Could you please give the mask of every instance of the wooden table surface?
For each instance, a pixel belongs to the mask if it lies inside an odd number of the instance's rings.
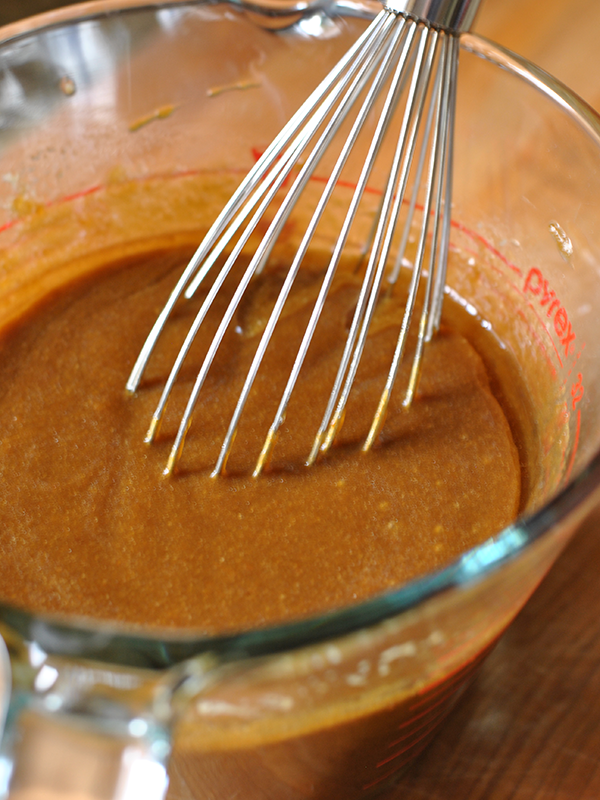
[[[600,800],[600,513],[599,509],[585,523],[562,557],[483,667],[482,672],[426,752],[411,766],[390,800]],[[486,0],[474,30],[530,58],[577,91],[590,104],[600,110],[600,0]],[[0,25],[64,4],[50,0],[0,0]]]
[[[598,509],[590,517],[485,664],[478,678],[425,754],[415,762],[393,796],[393,800],[594,800],[600,799],[600,513]],[[579,93],[591,105],[600,111],[600,0],[486,0],[474,30],[532,59]]]

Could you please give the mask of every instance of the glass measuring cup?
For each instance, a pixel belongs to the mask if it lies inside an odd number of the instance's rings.
[[[461,66],[453,246],[472,258],[471,271],[451,272],[449,286],[483,316],[522,363],[545,456],[542,469],[530,473],[528,516],[443,571],[365,604],[294,625],[212,639],[193,632],[130,631],[98,622],[54,619],[5,606],[2,610],[2,630],[10,655],[11,700],[3,742],[2,776],[16,797],[43,791],[96,797],[163,796],[167,764],[173,797],[224,796],[240,789],[245,797],[360,797],[383,790],[427,741],[488,650],[540,580],[589,505],[598,480],[597,364],[595,359],[598,249],[598,125],[595,115],[535,68],[474,37],[465,37]],[[4,281],[0,302],[3,325],[69,276],[78,258],[143,239],[151,247],[153,230],[194,242],[211,207],[198,191],[198,175],[215,175],[223,194],[364,24],[356,20],[330,22],[318,14],[275,36],[232,7],[192,4],[105,13],[119,6],[111,2],[63,12],[2,43],[5,82],[2,151],[3,198],[0,228]]]

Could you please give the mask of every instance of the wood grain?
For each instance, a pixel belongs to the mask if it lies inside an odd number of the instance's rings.
[[[600,512],[594,512],[482,668],[478,678],[425,754],[413,765],[394,794],[392,800],[446,800],[467,798],[471,800],[596,800],[600,795],[600,586],[597,566],[600,562]]]
[[[424,755],[410,768],[389,800],[598,800],[600,793],[600,510],[590,516],[558,563],[485,664],[479,676]],[[600,110],[600,2],[595,0],[487,0],[477,20],[474,30],[530,58],[575,90],[592,105]],[[1,0],[0,24],[61,5],[50,0]]]
[[[390,800],[581,800],[597,800],[600,796],[600,579],[600,509],[590,516],[557,564],[489,658],[473,686],[429,748],[404,777]],[[481,8],[474,30],[524,55],[569,85],[594,107],[600,110],[600,3],[596,0],[491,0]]]

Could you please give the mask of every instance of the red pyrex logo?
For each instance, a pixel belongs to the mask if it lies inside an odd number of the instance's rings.
[[[564,353],[567,357],[574,349],[575,334],[572,329],[567,313],[554,291],[549,288],[548,283],[539,269],[534,267],[530,269],[525,280],[524,287],[525,294],[532,294],[538,298],[539,305],[545,309],[547,318],[552,319],[554,330],[564,348]]]

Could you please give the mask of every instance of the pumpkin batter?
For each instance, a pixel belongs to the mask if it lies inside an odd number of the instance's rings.
[[[271,299],[282,282],[277,268],[258,282],[239,311],[201,397],[177,476],[163,480],[161,474],[206,341],[197,341],[169,407],[158,441],[149,448],[143,438],[169,368],[202,297],[181,306],[173,317],[136,397],[128,397],[122,389],[142,342],[190,253],[185,249],[165,249],[111,263],[100,273],[58,291],[3,334],[0,362],[0,470],[4,487],[0,508],[0,582],[3,600],[38,611],[63,612],[125,622],[217,632],[267,624],[351,604],[440,566],[512,522],[520,508],[522,477],[518,450],[502,408],[492,392],[480,351],[453,327],[444,330],[427,350],[418,398],[409,414],[401,412],[402,391],[396,391],[380,444],[366,455],[358,449],[371,421],[396,340],[399,312],[395,300],[381,302],[339,442],[330,455],[311,469],[302,465],[321,419],[360,284],[348,274],[335,285],[332,309],[311,350],[269,472],[255,480],[249,475],[276,407],[317,289],[317,267],[302,278],[281,323],[274,353],[268,356],[239,432],[227,477],[209,478]],[[450,315],[460,319],[458,306]]]

